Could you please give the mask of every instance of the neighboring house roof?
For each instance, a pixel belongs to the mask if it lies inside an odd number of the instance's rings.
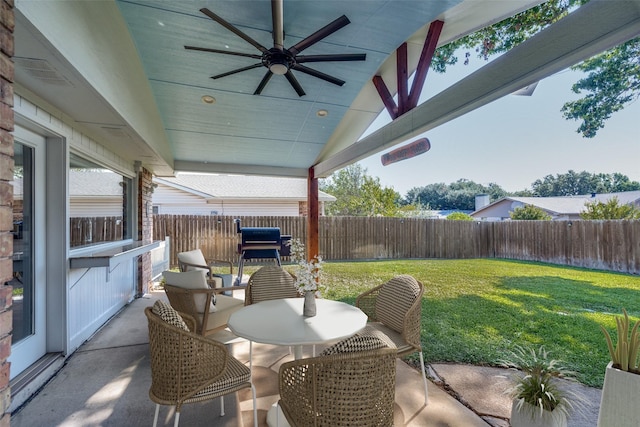
[[[154,178],[154,182],[163,184],[189,192],[208,199],[285,199],[307,201],[307,180],[298,178],[291,178],[256,176],[203,174],[177,174],[174,178]],[[335,197],[319,190],[319,201],[336,201]]]
[[[584,211],[586,203],[599,202],[606,202],[616,196],[620,204],[640,204],[640,191],[629,191],[627,192],[582,195],[572,196],[550,197],[506,197],[472,212],[471,216],[482,216],[483,212],[488,210],[498,204],[504,203],[505,201],[514,202],[518,202],[524,205],[532,205],[540,208],[554,215],[576,215]]]
[[[123,189],[122,185],[123,179],[122,175],[109,171],[87,170],[81,170],[69,169],[69,193],[72,198],[81,197],[117,197],[122,198],[123,194]],[[11,182],[13,186],[14,197],[22,199],[23,190],[23,179],[19,176]]]
[[[122,197],[123,193],[123,189],[122,185],[123,179],[122,175],[110,171],[96,170],[77,170],[71,169],[69,172],[69,193],[71,197]]]

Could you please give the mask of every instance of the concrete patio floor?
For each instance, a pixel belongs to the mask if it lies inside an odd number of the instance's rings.
[[[149,362],[147,322],[143,312],[144,307],[153,305],[157,298],[166,299],[163,291],[154,291],[128,305],[70,357],[63,368],[29,401],[15,412],[11,419],[11,427],[36,427],[139,426],[152,425],[155,405],[148,396],[151,379]],[[394,426],[448,427],[507,426],[511,402],[490,386],[501,387],[500,381],[504,381],[504,372],[476,370],[472,367],[455,367],[459,365],[437,365],[430,372],[456,384],[456,392],[471,406],[485,402],[478,415],[432,382],[429,382],[429,404],[425,406],[420,372],[398,358],[394,416]],[[252,402],[250,390],[244,390],[225,398],[225,417],[220,417],[220,400],[187,405],[183,407],[180,420],[181,426],[252,426]],[[258,421],[260,427],[266,426],[267,411],[278,399],[278,370],[281,364],[294,358],[286,348],[268,345],[254,344],[253,355],[253,380],[257,390]],[[237,339],[227,330],[215,338],[227,343],[233,355],[248,365],[249,344],[244,340]],[[173,409],[161,406],[159,426],[173,426]],[[572,424],[576,426],[595,426],[592,407],[586,421]],[[594,394],[589,397],[594,401],[596,419],[600,396]]]

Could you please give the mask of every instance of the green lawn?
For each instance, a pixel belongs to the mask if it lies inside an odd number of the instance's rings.
[[[482,365],[497,365],[515,345],[538,347],[544,345],[553,358],[562,360],[568,368],[577,372],[580,381],[590,386],[601,387],[609,358],[606,343],[598,325],[602,324],[612,332],[615,328],[615,316],[625,307],[634,321],[640,317],[640,277],[546,264],[505,260],[474,259],[470,260],[416,260],[357,262],[325,262],[323,282],[330,286],[324,297],[354,303],[358,294],[398,274],[409,273],[424,284],[422,340],[427,362],[458,362]]]

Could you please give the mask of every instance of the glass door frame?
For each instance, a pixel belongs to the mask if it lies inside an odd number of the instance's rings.
[[[68,354],[68,316],[67,312],[68,278],[68,204],[67,195],[68,145],[64,137],[16,112],[15,118],[14,141],[36,148],[35,154],[36,160],[34,188],[36,195],[35,203],[42,203],[37,210],[34,222],[36,233],[34,244],[34,264],[36,268],[34,273],[37,295],[34,309],[35,327],[39,343],[34,353],[27,352],[29,339],[12,346],[10,377],[11,381],[32,365],[21,359],[20,354],[30,354],[29,361],[39,356],[50,354]],[[42,341],[44,341],[44,354],[42,348]]]

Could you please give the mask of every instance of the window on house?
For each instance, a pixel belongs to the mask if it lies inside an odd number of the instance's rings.
[[[74,154],[70,155],[69,184],[70,218],[70,248],[75,248],[107,242],[119,241],[131,238],[132,180],[107,168],[103,167]]]

